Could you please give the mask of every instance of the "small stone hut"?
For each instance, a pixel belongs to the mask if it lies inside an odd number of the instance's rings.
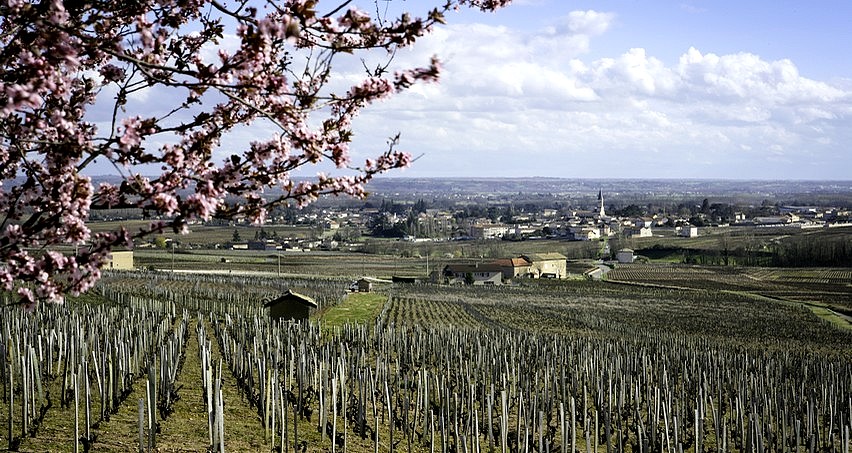
[[[366,278],[362,278],[356,281],[358,293],[359,292],[370,292],[372,291],[373,283],[372,281]]]
[[[628,248],[624,248],[619,250],[616,256],[618,263],[633,263],[635,259],[634,250]]]
[[[264,307],[269,309],[270,317],[274,320],[301,320],[308,319],[310,314],[310,310],[319,308],[317,303],[310,297],[289,290],[282,295],[265,303]]]

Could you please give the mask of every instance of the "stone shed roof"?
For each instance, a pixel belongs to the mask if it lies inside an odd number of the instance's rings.
[[[318,305],[314,299],[288,289],[285,293],[280,296],[263,304],[265,308],[271,307],[281,303],[294,302],[313,308],[318,308]]]

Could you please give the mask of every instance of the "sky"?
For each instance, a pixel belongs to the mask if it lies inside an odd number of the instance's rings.
[[[847,0],[815,1],[639,0],[518,0],[495,13],[464,11],[447,16],[448,24],[395,56],[393,64],[402,67],[424,65],[433,54],[442,59],[444,70],[440,84],[421,85],[365,110],[355,122],[354,161],[380,153],[389,137],[401,133],[401,148],[421,157],[410,167],[391,176],[428,177],[686,178],[852,180],[852,3]],[[413,11],[429,2],[409,1],[396,3]]]
[[[515,0],[510,6],[489,14],[467,9],[447,15],[447,23],[393,57],[391,69],[427,66],[432,56],[440,57],[444,70],[439,84],[422,84],[366,108],[353,122],[352,164],[356,166],[386,150],[388,138],[400,134],[400,147],[418,158],[410,168],[388,174],[393,177],[501,177],[749,179],[770,180],[852,180],[852,1],[846,0],[652,0]],[[384,51],[335,61],[329,90],[342,93],[365,78],[361,57],[372,67],[388,58]],[[276,131],[259,124],[227,135],[217,157],[222,158]],[[164,102],[174,94],[153,89],[133,95],[131,113],[167,112]],[[377,0],[391,13],[405,9],[422,16],[441,0]],[[93,108],[92,118],[102,130],[110,130],[111,101]],[[335,173],[332,166],[319,166],[294,176],[310,177],[320,171]],[[375,0],[357,0],[353,4],[375,12]],[[236,36],[226,34],[221,47],[236,47]],[[95,175],[113,170],[102,163],[91,170]],[[218,49],[208,49],[213,59]],[[338,3],[322,0],[319,5]]]

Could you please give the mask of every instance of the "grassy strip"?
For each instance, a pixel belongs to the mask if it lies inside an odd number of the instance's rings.
[[[342,302],[332,307],[321,315],[321,321],[324,328],[333,329],[348,323],[366,324],[371,327],[375,321],[376,316],[380,313],[384,304],[387,299],[387,295],[379,293],[351,293],[346,296]]]

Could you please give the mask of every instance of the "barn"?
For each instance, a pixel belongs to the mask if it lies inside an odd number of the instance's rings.
[[[274,320],[301,320],[308,319],[312,309],[317,309],[318,305],[312,298],[295,292],[291,290],[287,290],[284,294],[276,298],[265,303],[263,308],[269,308],[269,315]]]

